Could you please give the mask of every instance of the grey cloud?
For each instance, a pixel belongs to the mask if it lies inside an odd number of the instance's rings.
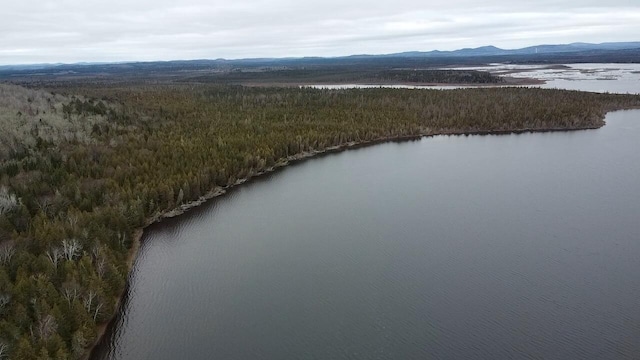
[[[437,49],[447,50],[493,44],[500,47],[511,48],[544,43],[635,41],[640,33],[640,6],[636,0],[610,0],[604,7],[601,1],[551,1],[457,0],[430,2],[412,0],[376,1],[355,0],[351,1],[237,0],[232,2],[193,0],[179,2],[162,0],[114,0],[110,1],[72,0],[47,1],[25,0],[3,5],[4,21],[0,23],[0,64],[52,62],[147,60],[167,60],[171,59],[308,56],[325,56]]]

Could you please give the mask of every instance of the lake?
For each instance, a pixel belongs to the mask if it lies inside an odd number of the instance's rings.
[[[313,85],[309,87],[331,89],[364,88],[380,88],[378,87],[405,89],[438,89],[442,90],[463,88],[502,87],[532,87],[587,91],[592,92],[606,92],[640,94],[640,64],[590,64],[541,65],[493,64],[483,66],[461,67],[453,67],[445,69],[488,71],[498,76],[507,76],[525,78],[532,78],[545,81],[545,84],[535,85],[436,85],[432,86],[412,85],[350,84],[331,84]]]
[[[640,143],[640,110],[609,113],[606,127],[587,131],[485,136],[441,136],[400,143],[387,143],[314,158],[252,181],[180,217],[147,228],[120,313],[93,354],[92,359],[459,359],[558,359],[579,358],[604,359],[637,358],[640,353]]]
[[[491,64],[487,66],[462,68],[456,69],[468,69],[488,71],[500,76],[530,77],[547,82],[541,85],[532,85],[531,87],[553,88],[597,92],[607,92],[640,94],[640,64],[626,64],[588,63],[586,64],[544,65]]]

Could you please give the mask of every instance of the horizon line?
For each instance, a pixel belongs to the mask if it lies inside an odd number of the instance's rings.
[[[466,50],[476,50],[486,48],[493,48],[497,50],[508,51],[514,51],[547,46],[597,45],[618,44],[637,44],[640,49],[640,40],[635,41],[610,41],[594,43],[579,41],[568,43],[562,43],[556,44],[550,43],[533,45],[515,48],[503,48],[493,45],[483,45],[476,47],[470,47],[458,48],[454,50],[441,50],[437,49],[425,50],[409,50],[397,52],[385,53],[366,53],[342,55],[325,56],[317,55],[292,56],[270,57],[249,57],[227,58],[223,57],[211,58],[173,59],[163,60],[158,59],[154,60],[124,60],[102,61],[51,62],[15,63],[0,64],[0,69],[10,67],[45,66],[52,67],[69,65],[82,66],[122,64],[149,63],[159,63],[201,61],[238,61],[261,60],[285,60],[308,59],[336,59],[362,56],[363,57],[388,56],[412,53],[419,53],[423,54],[432,53],[453,53]],[[609,49],[612,50],[618,50],[637,49],[631,48]]]

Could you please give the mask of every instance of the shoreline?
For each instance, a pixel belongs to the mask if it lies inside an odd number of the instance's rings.
[[[280,82],[276,81],[256,82],[238,82],[232,84],[251,87],[309,87],[314,88],[326,86],[363,86],[384,87],[403,86],[429,89],[433,88],[446,87],[456,88],[460,87],[471,88],[515,87],[520,86],[529,86],[546,84],[546,80],[527,77],[500,76],[502,82],[490,83],[451,83],[429,82],[388,81],[370,82],[371,81],[333,82],[310,82],[306,81],[294,82]]]
[[[543,128],[537,129],[527,128],[507,130],[479,130],[475,131],[453,130],[441,132],[428,132],[412,135],[389,136],[363,141],[353,141],[339,145],[331,146],[321,150],[315,150],[298,153],[279,160],[271,167],[256,172],[252,172],[246,177],[238,180],[227,186],[214,188],[199,198],[181,205],[173,209],[158,213],[146,220],[143,228],[136,228],[132,235],[132,245],[127,256],[127,284],[140,249],[144,232],[148,227],[165,219],[172,218],[182,215],[192,209],[202,205],[214,198],[224,195],[227,191],[265,174],[271,173],[292,164],[312,158],[319,155],[327,155],[353,149],[390,142],[399,142],[417,140],[439,136],[503,135],[531,133],[566,132],[585,130],[597,130],[606,124],[604,119],[609,112],[636,109],[635,107],[627,109],[619,109],[605,112],[598,125],[566,128]],[[109,328],[120,312],[121,303],[127,288],[126,284],[115,303],[115,311],[106,322],[97,325],[96,338],[90,346],[86,348],[85,355],[81,358],[85,360],[90,359],[96,347],[103,339]]]

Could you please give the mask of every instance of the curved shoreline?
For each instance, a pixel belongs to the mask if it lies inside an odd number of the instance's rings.
[[[398,142],[416,140],[438,136],[500,135],[531,133],[564,132],[599,129],[606,124],[604,120],[607,114],[614,111],[632,110],[637,108],[633,107],[608,111],[601,117],[598,125],[564,128],[541,128],[537,129],[527,128],[508,130],[479,130],[473,131],[453,130],[441,132],[429,132],[413,135],[388,136],[364,141],[354,141],[317,150],[298,153],[279,160],[273,166],[257,172],[250,172],[248,176],[238,180],[232,184],[222,187],[216,187],[197,199],[181,205],[173,209],[158,213],[146,220],[143,227],[135,229],[132,235],[132,246],[127,257],[127,284],[140,248],[144,230],[153,224],[160,222],[164,219],[176,217],[185,213],[192,209],[204,204],[209,200],[223,195],[229,190],[246,182],[265,174],[273,172],[294,163],[299,162],[320,155],[336,153],[348,150],[390,142]],[[109,320],[97,326],[96,340],[87,348],[83,359],[90,359],[97,345],[103,340],[106,333],[120,312],[123,298],[127,287],[126,284],[116,301],[114,313],[110,316]]]

